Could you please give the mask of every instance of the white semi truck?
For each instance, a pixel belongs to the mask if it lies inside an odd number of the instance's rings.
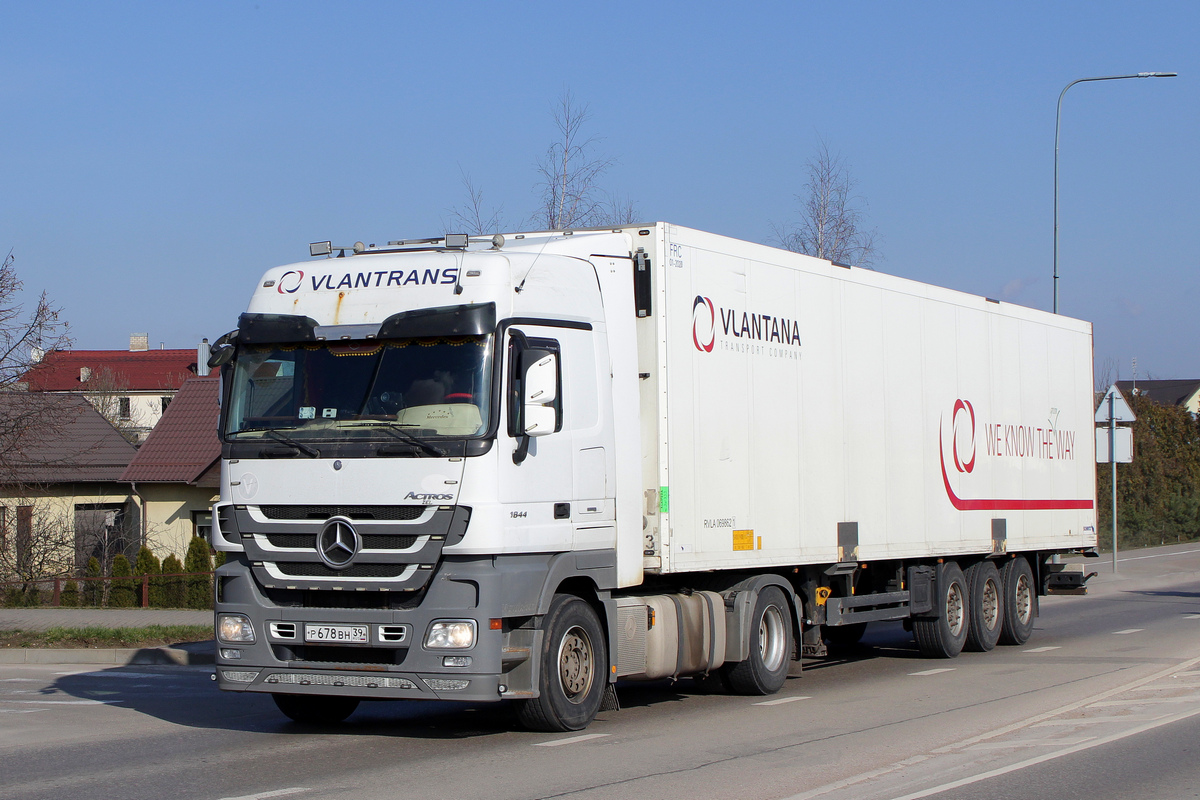
[[[780,689],[793,661],[857,639],[871,621],[904,620],[922,654],[939,658],[1028,640],[1042,595],[1057,588],[1081,591],[1085,577],[1053,556],[1095,550],[1091,329],[1089,323],[665,223],[607,229],[445,237],[343,247],[311,245],[312,260],[271,269],[261,278],[236,329],[214,344],[211,364],[222,367],[222,470],[212,545],[228,555],[216,578],[217,681],[224,690],[271,693],[282,712],[300,721],[341,721],[364,699],[513,700],[523,723],[541,730],[580,730],[615,699],[615,681],[708,675],[737,693],[768,694]]]

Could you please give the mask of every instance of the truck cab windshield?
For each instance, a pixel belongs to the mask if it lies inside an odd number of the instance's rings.
[[[231,389],[224,429],[227,438],[241,440],[265,437],[267,431],[283,431],[292,440],[332,441],[352,439],[394,439],[397,428],[421,437],[476,437],[487,431],[491,391],[491,335],[240,346],[232,371]]]

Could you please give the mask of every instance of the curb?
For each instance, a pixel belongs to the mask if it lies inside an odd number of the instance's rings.
[[[214,653],[210,651],[196,652],[188,649],[169,647],[151,648],[71,649],[39,648],[22,648],[0,649],[0,664],[100,664],[120,666],[131,665],[152,665],[185,666],[210,665],[215,663]]]

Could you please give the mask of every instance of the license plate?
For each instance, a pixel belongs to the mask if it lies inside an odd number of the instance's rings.
[[[369,630],[367,625],[317,625],[305,624],[305,642],[353,643],[369,643]]]

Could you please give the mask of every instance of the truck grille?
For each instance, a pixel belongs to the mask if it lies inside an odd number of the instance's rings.
[[[285,505],[263,505],[258,508],[265,517],[276,520],[325,520],[335,516],[343,516],[353,520],[410,521],[420,518],[426,507],[409,505],[385,506]]]
[[[363,535],[363,550],[405,550],[411,548],[416,542],[419,537],[411,535],[367,534]],[[265,536],[272,546],[280,548],[299,549],[314,549],[316,545],[316,534],[311,534],[270,533]]]
[[[398,577],[408,569],[409,564],[358,564],[339,571],[333,570],[321,563],[313,562],[277,562],[276,566],[281,574],[291,577],[352,578],[393,578]]]

